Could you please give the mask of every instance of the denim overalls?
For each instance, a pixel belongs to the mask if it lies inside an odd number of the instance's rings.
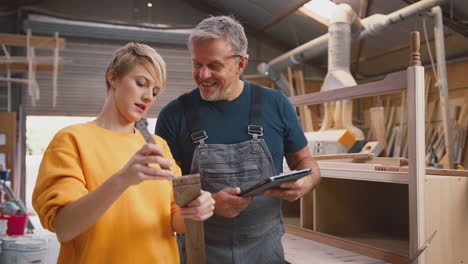
[[[188,126],[193,142],[197,144],[193,156],[191,167],[191,173],[200,173],[202,189],[214,193],[226,188],[239,187],[243,190],[265,178],[275,175],[275,167],[269,150],[264,139],[258,137],[263,135],[263,129],[261,125],[260,96],[260,88],[252,87],[250,117],[249,125],[245,132],[252,136],[251,140],[235,144],[207,144],[203,141],[209,136],[199,126],[198,105],[187,97],[181,97]],[[281,242],[281,237],[284,232],[283,221],[281,213],[281,199],[274,197],[261,195],[256,197],[249,206],[245,209],[236,218],[227,218],[216,215],[205,221],[204,227],[205,233],[207,263],[238,264],[264,264],[284,263],[284,254]],[[181,263],[185,263],[185,247],[183,239],[178,241],[181,253]]]

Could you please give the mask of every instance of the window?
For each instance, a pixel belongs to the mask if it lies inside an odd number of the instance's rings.
[[[336,4],[328,0],[311,0],[298,10],[309,16],[315,20],[326,26],[330,25],[330,20],[333,9],[336,5]]]

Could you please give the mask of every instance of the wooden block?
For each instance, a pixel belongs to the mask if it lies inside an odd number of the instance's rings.
[[[185,219],[185,242],[186,248],[187,264],[202,264],[206,263],[204,232],[203,222],[189,219]],[[184,208],[189,203],[200,195],[201,186],[200,181],[200,174],[195,174],[193,175],[189,175],[178,177],[173,180],[174,198],[176,204]]]
[[[375,141],[370,141],[368,142],[367,142],[363,148],[362,147],[361,153],[372,153],[376,156],[379,156],[383,150],[383,148],[380,143],[381,142]]]

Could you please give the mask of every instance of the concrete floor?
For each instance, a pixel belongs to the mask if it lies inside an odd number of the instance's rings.
[[[320,243],[295,236],[289,234],[285,234],[282,239],[283,246],[285,251],[286,260],[292,264],[308,264],[312,263],[317,264],[339,264],[343,263],[362,264],[385,264],[386,262],[341,249],[333,247]]]

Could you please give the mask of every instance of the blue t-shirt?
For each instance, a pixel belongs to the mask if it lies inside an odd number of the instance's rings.
[[[232,144],[247,141],[252,138],[247,132],[250,116],[250,109],[251,87],[256,86],[261,87],[261,118],[264,131],[264,138],[271,153],[277,174],[282,172],[283,157],[285,153],[293,153],[299,151],[307,145],[307,141],[301,128],[294,108],[288,99],[282,92],[260,86],[256,84],[244,81],[244,88],[240,96],[232,101],[206,101],[201,98],[198,88],[188,93],[192,100],[196,98],[199,102],[199,112],[200,128],[205,130],[208,136],[204,143],[211,144]],[[166,140],[171,150],[175,160],[182,163],[182,174],[189,174],[192,158],[196,145],[192,142],[184,114],[184,110],[180,100],[176,99],[164,107],[158,116],[155,133]]]

